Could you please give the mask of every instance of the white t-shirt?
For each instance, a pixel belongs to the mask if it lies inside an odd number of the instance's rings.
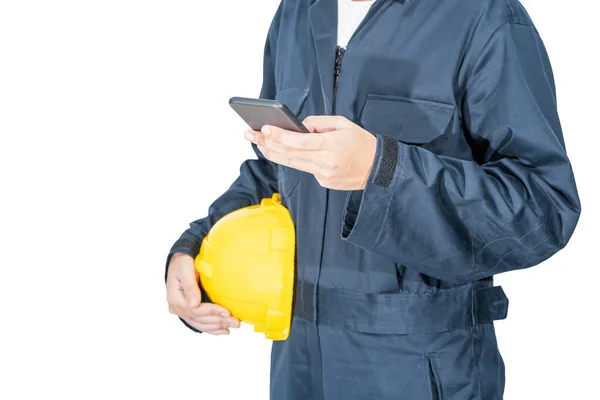
[[[338,31],[337,42],[338,46],[345,48],[353,34],[360,24],[368,12],[373,2],[372,0],[366,1],[342,0],[338,0]]]

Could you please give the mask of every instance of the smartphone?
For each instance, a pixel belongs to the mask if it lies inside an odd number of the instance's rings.
[[[290,111],[286,105],[276,100],[269,100],[237,97],[232,97],[228,102],[233,109],[254,131],[260,131],[263,125],[270,125],[291,131],[309,133],[308,129],[306,128],[294,113]]]

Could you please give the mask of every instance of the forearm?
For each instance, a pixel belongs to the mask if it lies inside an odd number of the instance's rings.
[[[528,168],[508,158],[481,166],[474,162],[440,156],[418,147],[396,142],[396,151],[384,148],[395,144],[379,138],[375,165],[364,191],[349,194],[342,236],[352,243],[395,259],[399,262],[431,276],[458,282],[478,279],[505,271],[527,267],[538,263],[549,257],[565,245],[574,230],[579,214],[578,198],[572,195],[576,190],[571,169],[565,154],[561,162],[555,162],[552,169],[557,185],[549,185],[540,174],[531,174]],[[383,160],[384,155],[396,155],[396,160]],[[392,171],[383,171],[390,166]]]

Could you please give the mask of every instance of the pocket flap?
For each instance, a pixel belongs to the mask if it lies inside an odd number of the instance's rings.
[[[397,96],[369,94],[362,111],[360,121],[363,128],[374,134],[393,137],[402,142],[420,144],[428,143],[437,137],[444,134],[453,116],[455,107],[449,104],[422,100],[411,99]]]

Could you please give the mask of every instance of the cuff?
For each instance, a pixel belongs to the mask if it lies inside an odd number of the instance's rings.
[[[193,259],[198,255],[200,251],[201,243],[197,239],[188,237],[184,234],[174,243],[169,252],[166,263],[165,270],[165,283],[167,278],[169,265],[172,255],[176,253],[184,253],[190,255]]]
[[[377,136],[377,146],[373,165],[364,190],[351,192],[347,195],[343,213],[342,239],[361,247],[369,249],[373,247],[378,237],[387,214],[388,206],[393,196],[396,180],[400,173],[402,144],[393,138],[382,136]]]
[[[342,238],[347,238],[350,234],[355,224],[362,199],[364,191],[360,190],[358,191],[353,191],[348,194],[346,198],[343,214]]]
[[[200,252],[201,242],[196,238],[192,238],[184,234],[184,236],[181,236],[173,245],[170,251],[171,254],[178,251],[183,252],[190,255],[194,258]]]

